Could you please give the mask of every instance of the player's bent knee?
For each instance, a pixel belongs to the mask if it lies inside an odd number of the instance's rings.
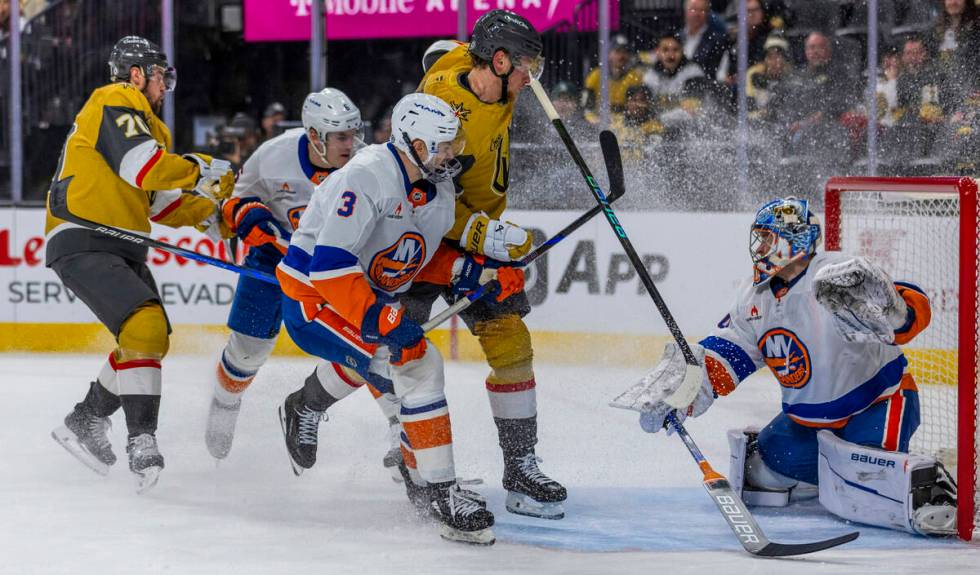
[[[509,314],[490,320],[479,322],[475,327],[474,331],[477,336],[486,355],[488,363],[498,375],[509,370],[528,371],[527,377],[520,378],[525,380],[534,374],[530,373],[533,357],[533,352],[529,330],[523,320],[517,314]]]
[[[412,408],[418,407],[445,400],[444,390],[445,384],[443,358],[436,347],[429,344],[423,357],[399,366],[392,366],[392,371],[395,394],[402,399],[403,405]]]
[[[232,331],[225,349],[225,359],[235,367],[243,371],[251,373],[258,371],[268,359],[272,352],[275,345],[275,340],[259,338]]]
[[[119,346],[118,359],[125,361],[136,359],[162,359],[167,353],[169,349],[169,341],[168,326],[165,314],[162,307],[157,302],[149,302],[139,307],[126,319],[121,328],[117,339]]]

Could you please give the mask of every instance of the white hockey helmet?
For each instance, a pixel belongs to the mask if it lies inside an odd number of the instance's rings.
[[[303,104],[301,116],[304,131],[308,134],[310,129],[314,129],[320,140],[320,145],[313,144],[314,151],[326,162],[326,147],[328,134],[334,132],[343,132],[351,130],[359,131],[363,125],[358,107],[340,90],[328,87],[319,92],[313,92],[307,95]],[[359,132],[355,136],[357,144],[360,144]]]
[[[437,60],[443,55],[464,44],[456,40],[443,40],[436,41],[428,47],[424,53],[422,60],[422,65],[423,73],[426,73]]]
[[[464,143],[459,119],[448,103],[433,95],[418,93],[405,95],[394,107],[391,120],[391,141],[393,145],[408,155],[416,166],[423,172],[425,178],[434,182],[448,180],[460,172],[461,166],[454,157],[438,166],[434,162],[439,152],[439,144],[451,142],[453,154],[461,153]],[[428,155],[427,161],[423,162],[412,146],[414,140],[421,140],[425,145]]]

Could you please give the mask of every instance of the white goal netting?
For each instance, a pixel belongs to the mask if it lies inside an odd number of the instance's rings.
[[[903,348],[919,390],[921,409],[921,424],[912,439],[910,451],[932,455],[942,461],[955,476],[960,466],[969,465],[974,470],[972,485],[959,485],[960,503],[968,496],[974,501],[972,517],[961,517],[961,524],[972,519],[975,540],[980,534],[976,530],[980,523],[980,486],[976,471],[980,465],[977,455],[980,444],[976,369],[964,382],[959,373],[961,354],[978,354],[975,342],[961,351],[959,340],[961,322],[969,322],[973,333],[977,332],[977,317],[963,317],[969,312],[961,312],[961,297],[977,300],[979,287],[975,276],[972,293],[958,294],[963,258],[977,258],[978,222],[963,222],[961,216],[960,196],[954,186],[946,193],[908,191],[908,186],[895,186],[905,191],[841,191],[837,208],[836,199],[828,194],[827,216],[830,224],[834,224],[832,213],[839,208],[839,249],[846,253],[864,256],[883,266],[895,280],[914,283],[925,291],[931,299],[932,319],[929,327]],[[961,226],[972,226],[973,245],[969,253],[961,253]],[[973,405],[968,421],[959,421],[958,402],[963,393]],[[957,449],[960,437],[973,447],[967,450]]]

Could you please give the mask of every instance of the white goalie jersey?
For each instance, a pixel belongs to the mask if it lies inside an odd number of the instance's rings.
[[[864,410],[878,400],[889,396],[902,386],[914,388],[914,381],[906,372],[907,362],[899,346],[877,342],[847,342],[835,328],[833,315],[817,301],[812,292],[812,281],[818,270],[827,265],[850,259],[846,255],[835,253],[817,253],[806,271],[789,286],[779,283],[778,278],[757,288],[750,279],[739,290],[734,306],[708,337],[700,342],[706,351],[705,362],[713,386],[718,393],[727,394],[740,382],[760,368],[768,366],[781,386],[783,412],[797,423],[813,427],[841,427],[853,415]],[[903,343],[920,331],[928,321],[928,299],[921,290],[910,284],[896,282],[896,288],[919,318],[896,331],[896,341]]]
[[[262,144],[245,163],[240,171],[233,195],[235,197],[257,197],[273,214],[279,223],[287,230],[295,230],[304,211],[317,185],[323,182],[332,170],[317,167],[310,162],[308,148],[309,140],[303,128],[293,128]]]

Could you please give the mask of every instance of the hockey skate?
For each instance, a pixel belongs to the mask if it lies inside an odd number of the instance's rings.
[[[422,480],[413,478],[407,466],[400,460],[396,467],[402,481],[405,485],[407,497],[416,509],[417,514],[424,517],[431,515],[432,488]],[[475,484],[481,484],[483,480],[464,480],[457,477],[456,484],[468,499],[472,500],[485,509],[487,505],[486,499],[477,492],[463,488],[462,485]]]
[[[462,489],[454,483],[430,486],[431,501],[430,506],[432,516],[441,522],[440,533],[441,537],[447,540],[477,545],[492,545],[496,540],[491,528],[494,523],[493,514],[471,496],[472,492]]]
[[[226,458],[232,446],[237,419],[241,405],[241,397],[232,405],[224,404],[214,396],[210,406],[205,436],[205,440],[208,451],[215,459],[220,460]]]
[[[318,427],[320,422],[328,419],[325,411],[315,411],[302,403],[302,388],[287,397],[283,405],[279,409],[279,417],[291,466],[295,475],[299,476],[307,469],[311,468],[315,464],[318,439]]]
[[[130,438],[127,445],[127,453],[129,457],[129,468],[137,477],[137,493],[141,494],[147,491],[157,483],[160,471],[164,468],[164,460],[158,449],[155,436],[148,433],[143,433]]]
[[[955,536],[957,532],[957,487],[955,481],[943,465],[937,462],[934,467],[913,472],[912,498],[914,509],[911,515],[911,523],[914,530],[922,535],[937,536]]]
[[[565,516],[562,502],[568,497],[566,490],[562,485],[550,478],[540,471],[537,464],[540,460],[532,451],[522,456],[505,457],[505,467],[503,481],[503,487],[507,490],[506,509],[512,513],[546,519],[561,519]]]
[[[82,463],[100,475],[108,475],[109,467],[115,463],[117,458],[112,450],[108,436],[108,432],[111,427],[111,420],[107,417],[100,417],[96,415],[84,404],[78,404],[73,411],[66,416],[63,425],[52,431],[51,437]]]

